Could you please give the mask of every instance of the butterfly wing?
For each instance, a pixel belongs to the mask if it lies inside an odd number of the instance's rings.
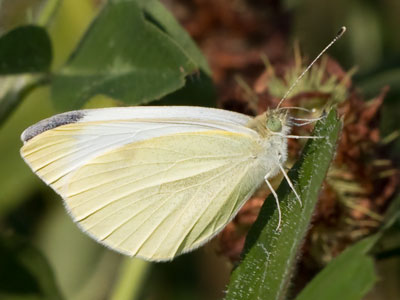
[[[199,247],[220,231],[233,217],[262,181],[264,172],[256,155],[262,151],[256,139],[256,134],[235,120],[224,122],[222,110],[217,120],[205,120],[198,117],[189,120],[182,115],[177,114],[174,119],[165,120],[164,116],[148,118],[95,120],[84,119],[43,131],[26,141],[21,151],[23,157],[37,174],[62,196],[71,215],[84,231],[107,246],[126,254],[138,256],[151,260],[168,260],[180,254]]]

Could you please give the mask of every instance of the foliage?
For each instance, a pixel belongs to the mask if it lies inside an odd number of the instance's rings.
[[[51,43],[48,35],[44,28],[39,26],[28,25],[26,26],[19,27],[3,35],[0,39],[0,74],[4,75],[5,74],[30,73],[47,71],[50,65],[52,56],[51,51]]]
[[[91,25],[67,63],[56,73],[52,85],[52,91],[56,106],[61,109],[75,109],[81,107],[89,99],[98,94],[103,94],[131,105],[143,104],[162,97],[183,87],[185,83],[185,77],[194,72],[200,72],[201,67],[206,71],[204,60],[201,55],[189,47],[183,48],[187,43],[193,48],[191,41],[185,40],[183,36],[179,39],[174,38],[178,35],[169,35],[168,32],[175,29],[173,23],[153,21],[157,14],[150,14],[154,11],[141,10],[136,1],[109,1]],[[166,10],[159,6],[157,13],[162,16],[167,14]],[[165,30],[163,26],[168,26]]]

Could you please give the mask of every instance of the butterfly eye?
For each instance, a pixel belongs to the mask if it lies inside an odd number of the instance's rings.
[[[267,127],[270,131],[275,132],[280,132],[282,128],[282,124],[280,119],[276,117],[272,116],[273,117],[268,118],[266,124]]]

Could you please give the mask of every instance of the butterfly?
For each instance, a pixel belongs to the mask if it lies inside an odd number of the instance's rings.
[[[291,108],[280,107],[285,97],[276,108],[268,110],[255,118],[242,114],[220,109],[185,106],[164,106],[127,107],[80,110],[62,113],[41,121],[25,130],[20,137],[22,141],[21,156],[36,174],[62,197],[67,211],[82,230],[101,244],[126,255],[135,256],[152,261],[166,261],[203,245],[221,231],[264,181],[275,197],[279,213],[278,228],[281,220],[278,197],[269,180],[279,173],[283,174],[301,205],[301,200],[283,167],[287,159],[287,138],[319,138],[315,137],[290,135],[292,124],[301,126],[320,119],[294,119],[287,114]],[[300,125],[295,121],[305,121]]]

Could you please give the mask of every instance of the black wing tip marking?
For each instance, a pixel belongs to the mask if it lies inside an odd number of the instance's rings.
[[[58,114],[49,118],[42,120],[35,124],[27,128],[21,135],[21,139],[24,143],[28,141],[34,137],[48,130],[50,130],[60,126],[68,124],[75,123],[82,119],[86,115],[84,110],[79,111],[74,111]]]

